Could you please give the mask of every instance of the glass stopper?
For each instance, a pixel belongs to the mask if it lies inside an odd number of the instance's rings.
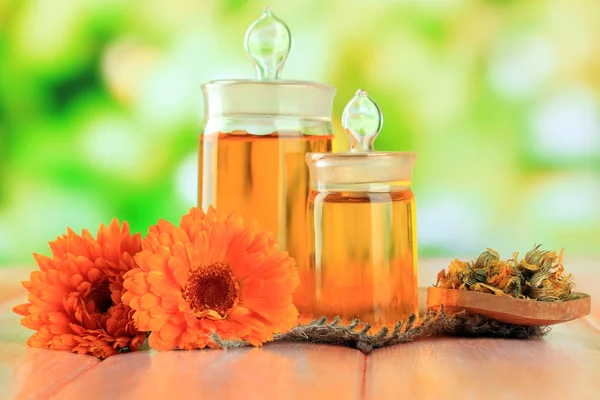
[[[274,15],[270,9],[266,8],[262,16],[251,25],[248,29],[245,36],[245,47],[246,51],[254,61],[257,72],[257,79],[262,80],[268,80],[279,79],[284,64],[291,50],[292,44],[292,39],[290,31],[286,24]]]
[[[346,106],[342,115],[342,124],[349,140],[349,152],[360,152],[375,151],[373,144],[383,125],[383,116],[381,110],[375,101],[370,97],[366,91],[359,89],[351,100]]]

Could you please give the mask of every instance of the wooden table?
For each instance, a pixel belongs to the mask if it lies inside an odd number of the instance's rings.
[[[406,398],[417,399],[600,399],[600,308],[593,300],[591,316],[557,326],[544,339],[531,341],[488,339],[445,338],[419,341],[379,350],[367,356],[356,350],[336,346],[283,343],[274,343],[261,348],[248,348],[231,350],[175,351],[160,353],[149,351],[118,355],[101,362],[93,357],[64,352],[28,348],[24,343],[32,332],[19,325],[19,317],[10,311],[13,306],[24,301],[25,295],[18,282],[28,278],[28,269],[0,269],[0,399],[203,399],[402,399]],[[600,296],[600,265],[593,260],[566,260],[568,271],[574,273],[578,290],[589,293],[596,299]],[[428,260],[420,264],[420,281],[423,287],[431,284],[439,270],[447,265],[447,261]]]

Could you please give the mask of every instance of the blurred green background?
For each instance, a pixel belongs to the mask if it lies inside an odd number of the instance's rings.
[[[282,74],[284,78],[327,82],[338,87],[334,110],[335,129],[341,137],[335,148],[343,150],[345,143],[339,121],[344,106],[359,87],[367,90],[383,109],[386,123],[376,145],[379,150],[412,150],[419,154],[413,181],[418,210],[418,235],[420,256],[474,255],[491,246],[507,257],[513,251],[526,251],[535,243],[577,255],[600,255],[600,4],[599,0],[490,1],[447,0],[363,1],[353,0],[299,1],[272,0],[267,4],[288,24],[294,37],[294,47]],[[31,252],[48,253],[47,243],[69,227],[94,229],[116,217],[130,221],[134,230],[144,231],[159,218],[175,221],[196,202],[197,134],[202,122],[201,83],[214,79],[254,77],[254,70],[243,49],[244,32],[266,7],[263,1],[221,0],[101,0],[0,0],[0,265],[32,265]]]

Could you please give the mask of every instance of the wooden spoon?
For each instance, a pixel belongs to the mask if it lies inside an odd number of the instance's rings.
[[[429,287],[427,295],[427,309],[438,310],[443,304],[446,311],[452,313],[464,310],[506,323],[528,326],[543,326],[561,323],[580,318],[590,313],[591,299],[588,294],[580,293],[575,293],[576,298],[568,301],[552,302],[547,302],[525,299],[520,299],[464,290],[447,289],[436,287]]]

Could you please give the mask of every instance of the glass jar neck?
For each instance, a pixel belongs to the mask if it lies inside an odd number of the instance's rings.
[[[314,119],[288,116],[284,117],[280,116],[256,116],[258,115],[246,116],[239,115],[235,117],[219,118],[211,118],[206,121],[202,130],[203,134],[230,134],[236,132],[243,132],[251,135],[264,136],[268,135],[293,136],[303,135],[308,136],[327,136],[332,135],[333,130],[331,122],[325,119]]]

